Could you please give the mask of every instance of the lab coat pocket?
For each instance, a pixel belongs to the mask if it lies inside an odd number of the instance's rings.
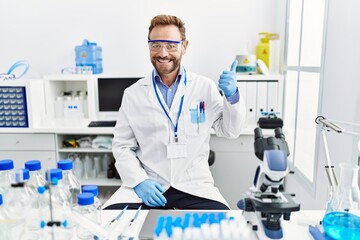
[[[204,109],[201,107],[202,101],[193,101],[185,115],[185,121],[186,135],[189,136],[197,136],[206,133],[206,115]]]

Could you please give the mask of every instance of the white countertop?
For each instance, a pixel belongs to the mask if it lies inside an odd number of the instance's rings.
[[[324,211],[318,210],[302,210],[300,211],[291,213],[291,217],[289,221],[282,220],[282,222],[284,237],[283,239],[290,239],[313,240],[313,238],[309,232],[309,224],[313,225],[318,224],[322,219],[324,215]],[[114,218],[119,214],[120,210],[103,210],[102,213],[103,227],[106,223],[106,222]],[[251,229],[251,225],[247,223],[246,228],[247,228],[243,233],[243,239],[258,239],[256,233]],[[142,210],[139,216],[139,223],[134,230],[138,235],[141,229],[143,223],[149,211],[147,210]],[[123,215],[122,219],[125,224],[133,217],[136,211],[134,210],[128,210]],[[242,210],[232,210],[228,211],[231,215],[242,214]],[[168,210],[171,211],[177,211],[175,210]],[[186,211],[183,211],[185,215]],[[125,227],[122,224],[121,227]]]

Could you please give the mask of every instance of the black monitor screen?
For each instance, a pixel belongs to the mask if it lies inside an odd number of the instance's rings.
[[[140,77],[135,78],[135,77],[129,78],[98,78],[98,96],[99,112],[109,112],[118,111],[120,107],[123,95],[125,89],[136,82]]]

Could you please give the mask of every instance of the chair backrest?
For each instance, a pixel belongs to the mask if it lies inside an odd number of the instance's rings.
[[[214,164],[215,160],[215,152],[211,150],[210,151],[208,161],[209,166],[212,166]]]

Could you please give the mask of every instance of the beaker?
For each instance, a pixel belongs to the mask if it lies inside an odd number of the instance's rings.
[[[340,163],[340,180],[338,185],[334,192],[333,197],[330,202],[330,211],[342,211],[359,213],[360,196],[358,182],[358,175],[359,167],[348,163]]]
[[[322,221],[325,233],[334,239],[345,239],[350,240],[357,239],[360,234],[360,217],[359,210],[360,196],[358,182],[358,171],[360,167],[346,163],[340,163],[340,181],[334,192],[334,194],[330,202],[327,212]]]

